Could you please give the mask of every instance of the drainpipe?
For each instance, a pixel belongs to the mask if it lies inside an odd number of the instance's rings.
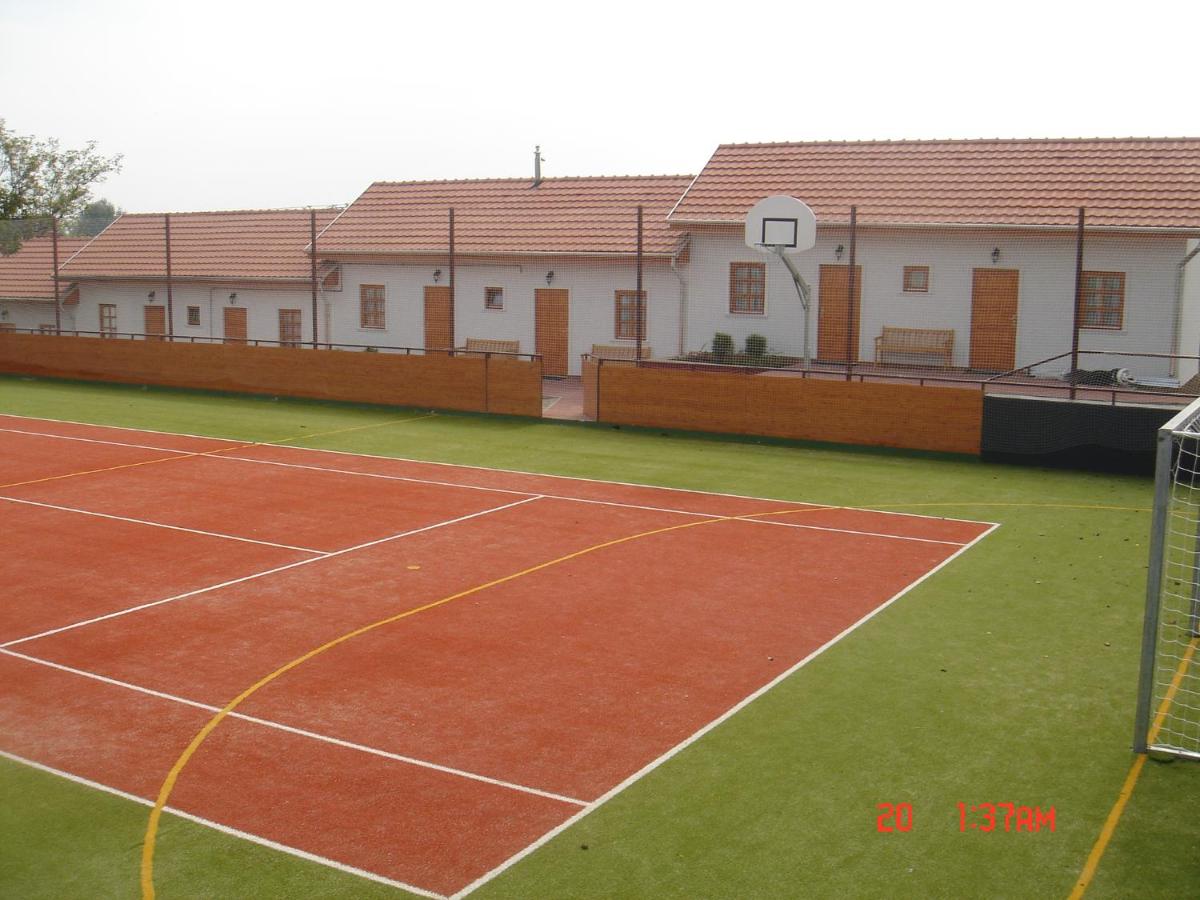
[[[678,355],[683,356],[686,351],[686,336],[688,324],[687,283],[677,264],[679,257],[690,249],[691,235],[685,234],[677,251],[670,259],[670,269],[679,281],[679,318],[678,341]]]
[[[1171,345],[1174,353],[1178,353],[1181,349],[1179,345],[1182,309],[1181,310],[1184,281],[1184,270],[1188,263],[1200,253],[1200,240],[1195,247],[1189,251],[1177,265],[1173,324]],[[1172,357],[1169,372],[1172,378],[1178,375],[1178,360]]]

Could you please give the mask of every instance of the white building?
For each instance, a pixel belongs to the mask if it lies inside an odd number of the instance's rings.
[[[221,212],[123,215],[62,265],[59,278],[78,284],[78,305],[64,308],[64,327],[86,334],[173,335],[175,339],[243,341],[249,339],[290,344],[313,341],[313,303],[311,259],[307,252],[314,210],[245,210]],[[328,339],[328,298],[337,294],[336,271],[323,266],[318,272],[317,335],[322,342]],[[338,210],[315,210],[317,230],[328,224]],[[167,226],[170,230],[170,285],[167,278]]]
[[[793,284],[783,264],[745,247],[742,230],[745,213],[760,198],[782,193],[804,200],[816,213],[819,242],[795,261],[814,293],[810,350],[820,360],[876,361],[876,340],[886,327],[954,332],[951,365],[982,372],[1003,371],[1058,357],[1038,369],[1046,375],[1068,369],[1074,318],[1078,207],[1086,208],[1080,346],[1083,350],[1159,354],[1200,355],[1200,263],[1188,265],[1200,231],[1200,139],[1102,140],[1098,139],[793,143],[721,145],[669,215],[673,229],[693,235],[692,260],[687,273],[691,303],[684,343],[698,348],[723,331],[740,343],[751,333],[763,333],[774,350],[799,356],[803,351],[801,310]],[[1170,376],[1185,381],[1197,373],[1196,361],[1084,354],[1080,368],[1126,367],[1140,376]],[[855,254],[856,305],[848,304],[850,251]],[[857,209],[853,247],[850,232],[851,206]],[[919,355],[886,362],[930,362]]]
[[[729,334],[740,349],[750,335],[762,334],[771,350],[798,357],[805,353],[803,316],[793,283],[782,264],[743,245],[742,224],[747,210],[762,197],[783,193],[804,200],[817,213],[818,244],[795,259],[813,294],[808,350],[817,361],[941,365],[983,374],[1030,366],[1043,375],[1069,369],[1074,321],[1078,207],[1086,208],[1079,343],[1081,368],[1128,368],[1137,376],[1185,382],[1197,374],[1197,361],[1168,357],[1200,355],[1200,264],[1192,262],[1200,231],[1200,139],[1095,139],[796,143],[721,145],[698,176],[607,177],[375,183],[343,211],[318,210],[316,333],[321,344],[446,349],[483,339],[523,353],[541,353],[547,375],[579,374],[581,356],[596,345],[634,347],[638,337],[637,214],[642,211],[643,344],[660,359],[710,347],[717,333]],[[78,285],[78,304],[63,303],[63,326],[83,332],[167,333],[179,338],[305,342],[313,340],[311,224],[307,209],[171,215],[171,321],[167,323],[166,216],[126,214],[62,266],[60,282]],[[945,337],[945,354],[902,353],[883,340],[885,329]],[[12,319],[43,324],[45,308],[1,303]],[[849,303],[852,255],[855,302]]]
[[[50,235],[26,239],[15,253],[0,256],[0,331],[30,331],[53,332],[57,324],[55,316],[54,241]],[[59,237],[57,241],[59,265],[88,242],[88,238]],[[66,312],[68,319],[79,295],[72,284],[59,284],[60,310]]]
[[[637,213],[643,207],[643,344],[662,356],[680,352],[683,275],[689,239],[668,227],[666,215],[690,181],[690,176],[656,176],[374,183],[318,237],[318,258],[341,263],[345,294],[334,306],[333,332],[341,342],[436,348],[462,346],[470,339],[513,341],[519,352],[541,354],[546,375],[579,374],[581,356],[597,344],[637,345]],[[450,215],[454,215],[453,274],[450,253]]]

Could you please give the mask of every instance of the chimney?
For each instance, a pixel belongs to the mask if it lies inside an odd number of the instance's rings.
[[[542,183],[541,167],[542,157],[540,153],[540,145],[535,146],[534,161],[534,175],[532,187],[536,188]]]

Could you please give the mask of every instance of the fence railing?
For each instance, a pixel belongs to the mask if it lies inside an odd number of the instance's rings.
[[[220,344],[261,347],[279,347],[293,349],[345,350],[350,351],[389,353],[408,355],[437,355],[451,357],[479,357],[534,361],[541,360],[540,354],[457,348],[426,348],[388,345],[318,342],[315,346],[309,341],[286,341],[258,338],[236,338],[201,335],[195,336],[113,331],[93,331],[76,329],[8,328],[0,333],[79,337],[185,344]]]
[[[599,392],[599,372],[607,365],[695,372],[710,372],[734,375],[886,383],[913,384],[924,387],[949,387],[975,389],[986,395],[1008,395],[1021,394],[1038,397],[1076,399],[1113,405],[1139,402],[1183,407],[1197,397],[1196,391],[1154,383],[1108,384],[1087,382],[1084,371],[1057,376],[1036,376],[1031,370],[1073,356],[1069,351],[999,374],[943,369],[933,371],[916,364],[847,363],[813,361],[807,366],[760,366],[677,359],[625,360],[582,354],[584,364],[593,363],[597,372],[596,384],[588,387]],[[1080,350],[1077,357],[1116,357],[1200,362],[1199,356],[1149,352]]]

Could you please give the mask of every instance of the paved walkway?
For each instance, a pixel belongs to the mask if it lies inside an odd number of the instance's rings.
[[[584,420],[582,401],[582,385],[579,377],[567,377],[563,378],[543,378],[543,417],[568,420]]]

